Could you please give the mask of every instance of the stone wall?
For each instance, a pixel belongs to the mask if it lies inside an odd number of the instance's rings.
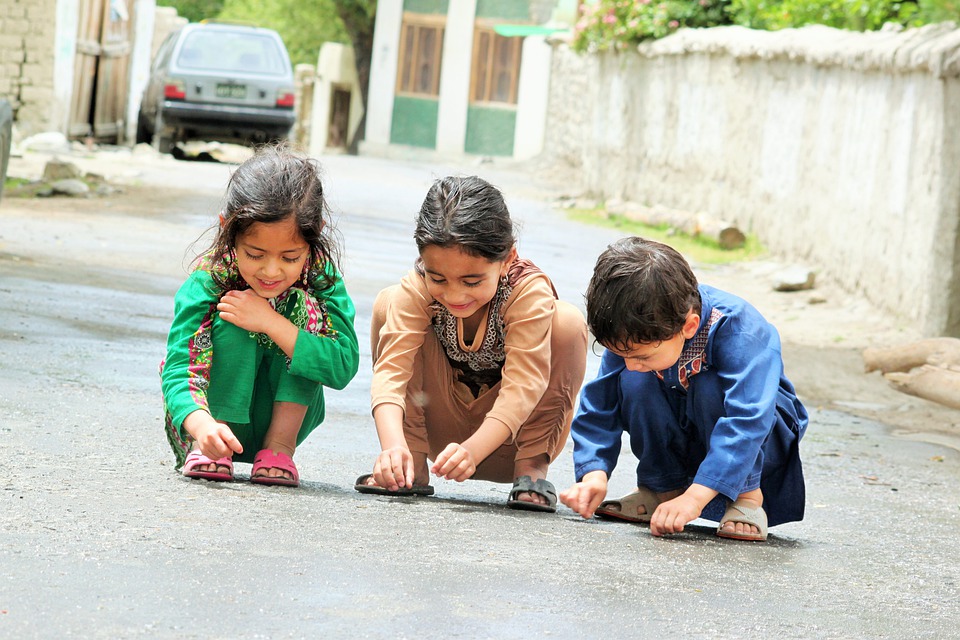
[[[0,0],[0,95],[11,102],[20,133],[31,132],[60,128],[60,123],[54,121],[59,112],[54,106],[54,87],[55,37],[57,18],[57,0]]]
[[[701,212],[732,221],[756,235],[775,255],[806,264],[849,290],[863,294],[877,306],[877,313],[892,313],[916,324],[927,335],[960,335],[960,59],[960,31],[946,23],[903,32],[854,33],[817,26],[767,33],[734,27],[682,31],[629,52],[579,56],[562,44],[555,46],[544,160],[570,176],[568,183],[593,196]]]

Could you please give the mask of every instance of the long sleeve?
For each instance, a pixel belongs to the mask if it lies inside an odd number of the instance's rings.
[[[615,468],[621,448],[622,425],[620,414],[620,377],[625,368],[624,359],[606,350],[602,357],[597,377],[585,385],[581,392],[579,410],[572,423],[571,432],[574,443],[574,460],[576,481],[580,481],[588,472],[602,469],[609,476]]]
[[[721,322],[712,338],[713,348],[712,364],[723,388],[723,405],[709,440],[706,456],[698,468],[694,482],[715,489],[734,500],[776,419],[776,410],[782,372],[782,361],[777,333],[758,326],[740,326],[739,321]]]
[[[179,426],[190,413],[199,409],[208,409],[207,393],[210,377],[210,357],[212,346],[212,328],[216,302],[218,298],[213,291],[209,275],[201,271],[194,271],[176,293],[174,304],[174,316],[167,340],[167,351],[161,374],[161,386],[165,404],[170,413],[174,425]]]
[[[314,335],[300,328],[289,369],[291,374],[305,378],[335,389],[343,389],[356,375],[359,365],[359,352],[357,334],[354,326],[355,310],[353,303],[347,292],[342,278],[338,277],[335,285],[322,296],[335,335]],[[317,297],[322,298],[318,292]]]
[[[377,337],[378,346],[375,352],[381,354],[373,364],[373,376],[371,386],[371,410],[382,403],[392,403],[406,409],[405,402],[406,389],[413,369],[416,356],[423,344],[425,333],[431,329],[432,312],[429,305],[434,301],[428,292],[422,278],[412,269],[400,282],[399,290],[390,300],[384,323]]]

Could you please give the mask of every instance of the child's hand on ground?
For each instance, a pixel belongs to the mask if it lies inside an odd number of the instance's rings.
[[[650,525],[651,535],[658,536],[682,532],[687,524],[700,516],[702,508],[698,500],[689,494],[685,493],[677,497],[660,504],[654,512],[651,518]]]
[[[193,428],[191,432],[202,454],[214,461],[224,457],[231,457],[235,453],[242,453],[243,447],[230,428],[225,424],[214,420],[211,416],[209,421],[205,421]]]
[[[472,453],[460,443],[451,443],[438,455],[430,471],[437,476],[449,480],[460,482],[470,478],[476,472],[476,465]]]
[[[217,306],[221,318],[226,321],[248,331],[259,333],[268,333],[269,323],[279,315],[270,304],[267,299],[260,297],[251,289],[240,291],[230,291],[224,294]]]
[[[580,481],[559,494],[560,499],[562,503],[586,519],[593,517],[595,510],[604,499],[607,492],[607,476],[605,472],[598,470],[586,474]]]
[[[391,491],[395,491],[401,488],[411,488],[414,483],[415,473],[413,457],[410,451],[406,447],[395,446],[381,452],[375,463],[373,474],[376,484]]]

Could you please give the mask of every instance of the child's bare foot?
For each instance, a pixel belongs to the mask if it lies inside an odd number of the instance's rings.
[[[251,480],[263,478],[271,481],[280,481],[294,483],[298,482],[296,468],[292,460],[295,448],[283,443],[265,441],[262,449],[257,455],[251,475]],[[271,455],[263,455],[266,451]]]
[[[233,469],[224,465],[219,465],[214,462],[207,464],[199,464],[192,467],[192,470],[207,473],[230,473]],[[192,451],[200,452],[199,449],[193,449]]]
[[[540,480],[545,480],[549,466],[549,460],[546,454],[532,458],[519,460],[515,461],[514,478],[518,478],[525,475],[530,477],[533,482]],[[549,501],[545,497],[533,492],[521,492],[516,495],[515,499],[519,501],[542,505],[548,505]]]
[[[735,539],[758,540],[764,540],[767,534],[766,529],[766,516],[762,509],[763,497],[759,489],[739,495],[737,500],[728,507],[727,512],[724,516],[725,521],[718,527],[717,535]]]

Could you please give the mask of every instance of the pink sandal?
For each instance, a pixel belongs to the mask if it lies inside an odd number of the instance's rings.
[[[211,459],[204,455],[198,450],[193,450],[187,455],[183,469],[183,476],[190,478],[203,479],[214,481],[231,481],[234,479],[232,458],[226,457],[216,460]],[[193,470],[199,466],[208,465],[210,464],[228,467],[228,472]]]
[[[251,474],[251,482],[264,485],[278,485],[295,487],[299,486],[299,474],[292,458],[283,452],[275,452],[268,449],[263,449],[256,454]],[[258,476],[257,471],[275,468],[291,474],[292,478],[263,476]]]

